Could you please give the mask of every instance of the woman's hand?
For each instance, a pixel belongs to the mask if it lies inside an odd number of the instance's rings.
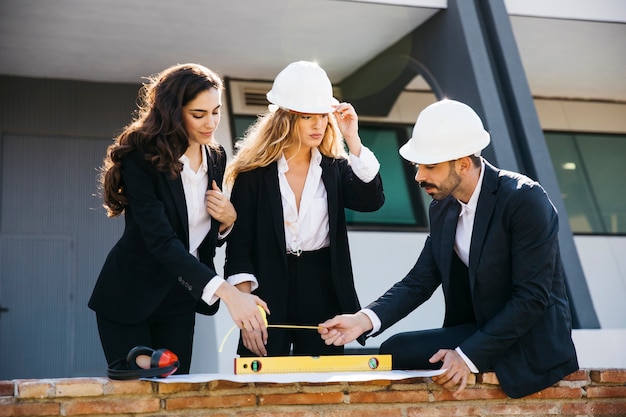
[[[265,312],[270,313],[267,304],[257,296],[241,291],[229,283],[225,282],[218,287],[215,294],[226,304],[231,317],[238,328],[242,329],[242,333],[251,332],[258,332],[259,334],[257,338],[264,346],[267,341],[267,329],[264,318],[260,311],[258,306],[262,307]]]
[[[236,211],[230,200],[222,193],[214,179],[212,182],[212,189],[206,192],[206,208],[209,215],[220,223],[220,232],[225,231],[233,225],[237,217]]]
[[[358,117],[355,110],[351,104],[343,102],[336,106],[333,113],[337,121],[338,127],[348,146],[350,153],[358,157],[360,156],[361,146],[361,141],[358,132]]]
[[[267,351],[265,347],[267,340],[267,331],[242,329],[241,334],[243,345],[248,349],[254,353],[259,356],[267,356]]]
[[[258,356],[267,356],[267,351],[265,347],[267,340],[267,330],[264,335],[263,330],[249,330],[245,328],[241,330],[241,338],[244,346]],[[249,281],[245,281],[236,285],[239,290],[245,293],[251,293],[251,284]],[[258,304],[257,307],[261,307]]]

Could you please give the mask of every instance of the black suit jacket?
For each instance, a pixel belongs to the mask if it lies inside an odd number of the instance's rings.
[[[211,230],[198,249],[200,261],[189,253],[189,232],[186,202],[181,178],[170,179],[168,175],[158,171],[138,150],[123,157],[122,166],[122,175],[124,190],[129,202],[125,212],[125,228],[123,234],[108,255],[99,276],[89,302],[89,307],[106,318],[123,323],[132,324],[146,319],[159,305],[176,284],[189,293],[189,308],[204,314],[215,314],[219,303],[209,306],[200,299],[203,289],[216,274],[213,261],[218,240],[219,223],[212,219]],[[214,150],[209,151],[208,166],[209,188],[213,179],[221,186],[225,164],[225,152],[221,148],[219,153]]]
[[[512,397],[521,397],[540,390],[553,384],[578,368],[576,353],[571,337],[571,319],[558,243],[558,215],[543,188],[537,183],[522,175],[497,169],[486,162],[483,182],[478,202],[470,248],[469,275],[471,298],[479,330],[459,346],[480,371],[494,369],[505,392]],[[405,316],[429,298],[440,284],[446,300],[446,321],[459,321],[448,304],[450,291],[450,274],[457,220],[460,207],[455,198],[449,197],[441,201],[432,201],[430,209],[430,234],[415,265],[405,278],[369,306],[382,320],[381,332]]]
[[[255,275],[259,282],[259,288],[254,292],[267,302],[272,312],[270,319],[276,323],[283,323],[287,316],[288,279],[287,260],[283,213],[276,162],[267,166],[239,174],[232,190],[231,200],[238,213],[238,219],[229,237],[226,253],[225,275],[230,276],[239,273],[250,273]],[[348,208],[360,211],[374,211],[381,207],[384,202],[384,196],[380,174],[368,183],[362,182],[353,172],[346,159],[332,159],[324,156],[320,164],[322,169],[322,180],[326,189],[329,219],[330,249],[332,282],[343,313],[357,311],[360,307],[355,289],[349,251],[347,231],[344,208]]]

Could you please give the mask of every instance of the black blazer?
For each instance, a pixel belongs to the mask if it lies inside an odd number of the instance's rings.
[[[125,193],[129,201],[125,211],[125,228],[122,236],[107,256],[88,304],[90,308],[106,318],[123,323],[132,324],[146,319],[158,306],[175,284],[188,291],[190,307],[203,314],[215,314],[219,303],[209,306],[201,300],[202,291],[209,281],[217,275],[213,261],[218,240],[219,223],[212,219],[211,230],[198,249],[200,262],[189,251],[189,234],[186,202],[181,178],[170,179],[167,174],[160,172],[137,150],[122,158],[122,177]],[[218,154],[214,149],[209,152],[208,163],[209,189],[213,179],[221,186],[223,177],[226,157],[223,147]]]
[[[238,218],[230,235],[226,249],[225,275],[230,276],[237,273],[250,273],[255,275],[259,281],[259,288],[254,292],[267,302],[272,312],[270,319],[276,323],[283,323],[287,316],[288,275],[283,213],[278,177],[277,162],[267,166],[239,174],[233,187],[231,200],[238,213]],[[360,307],[353,281],[353,273],[350,258],[344,207],[360,211],[374,211],[381,207],[384,202],[384,197],[381,178],[379,174],[369,183],[364,183],[354,174],[346,159],[333,159],[323,156],[320,165],[322,169],[322,180],[326,189],[329,219],[330,247],[332,282],[343,313],[357,311]]]
[[[543,188],[537,183],[522,175],[497,169],[486,162],[483,182],[478,202],[470,248],[469,277],[472,304],[479,330],[459,346],[481,372],[494,369],[505,392],[512,397],[522,397],[552,385],[578,368],[576,353],[571,337],[571,319],[558,243],[558,215]],[[460,207],[455,198],[449,197],[441,201],[432,201],[430,209],[430,234],[416,264],[404,279],[396,284],[384,295],[369,306],[382,320],[381,332],[405,316],[429,298],[440,284],[446,300],[446,321],[458,321],[449,303],[450,276],[456,227]]]

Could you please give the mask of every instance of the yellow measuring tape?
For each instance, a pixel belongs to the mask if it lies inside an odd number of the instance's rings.
[[[255,357],[235,358],[234,363],[234,370],[235,374],[252,374],[285,373],[324,372],[343,372],[366,371],[387,371],[391,370],[391,355],[339,355],[335,356],[289,356],[267,357]]]
[[[287,356],[265,357],[247,357],[234,359],[234,374],[284,373],[323,372],[382,371],[391,370],[391,355],[338,355],[334,356]],[[268,324],[265,311],[259,306],[266,327],[271,328],[302,329],[318,330],[320,326],[309,326],[278,324]],[[233,326],[225,336],[219,348],[220,353],[228,337],[237,326]]]
[[[258,306],[262,316],[265,324],[267,328],[272,328],[295,329],[302,329],[317,330],[321,327],[317,326],[296,325],[278,324],[268,324],[268,322],[265,310],[260,306]],[[218,352],[221,353],[223,349],[225,343],[230,334],[238,327],[235,325],[229,330],[223,339]]]

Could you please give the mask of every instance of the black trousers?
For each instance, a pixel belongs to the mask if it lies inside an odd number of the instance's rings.
[[[400,333],[391,337],[380,345],[379,354],[392,354],[392,369],[405,370],[432,369],[439,369],[443,363],[430,363],[429,360],[439,349],[455,349],[464,340],[473,334],[477,329],[477,325],[472,323],[436,329],[410,332]]]
[[[331,281],[330,252],[329,248],[323,248],[319,250],[302,252],[301,256],[288,255],[289,291],[288,299],[279,301],[287,303],[287,317],[285,322],[277,324],[290,324],[315,326],[339,313],[340,307]],[[266,348],[269,356],[286,356],[290,354],[304,356],[335,355],[343,354],[344,350],[342,346],[330,346],[326,345],[317,331],[312,329],[282,329],[269,327],[268,332],[268,341]],[[241,356],[257,356],[244,347],[240,340],[238,352]],[[272,317],[268,316],[269,324],[272,325]],[[270,302],[269,308],[273,309]]]
[[[178,356],[180,364],[176,374],[189,374],[192,354],[195,319],[196,315],[193,303],[189,302],[190,297],[176,287],[157,310],[145,321],[134,324],[127,324],[115,322],[107,319],[98,314],[96,316],[101,343],[108,365],[117,359],[126,358],[130,350],[136,346],[146,346],[155,350],[163,348],[168,349]]]

